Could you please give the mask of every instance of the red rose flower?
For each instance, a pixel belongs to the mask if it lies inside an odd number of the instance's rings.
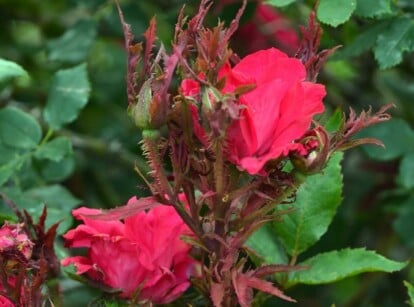
[[[266,4],[261,0],[255,0],[257,4],[250,20],[241,24],[234,34],[232,41],[232,46],[239,55],[245,55],[260,50],[266,49],[275,46],[281,50],[290,54],[294,54],[298,49],[300,45],[299,35],[288,18],[287,18],[274,7]],[[216,11],[219,16],[227,9],[226,6],[231,5],[238,7],[242,4],[242,0],[220,0],[217,4]]]
[[[240,96],[239,103],[245,107],[241,109],[239,120],[235,120],[227,132],[228,151],[226,158],[251,174],[257,174],[263,172],[263,167],[267,162],[289,154],[293,150],[302,151],[302,145],[294,141],[302,137],[309,128],[314,115],[324,111],[322,100],[325,95],[325,89],[323,85],[305,81],[306,75],[306,70],[303,64],[296,58],[290,58],[284,53],[274,48],[253,53],[245,57],[234,67],[225,66],[221,74],[227,77],[223,93],[231,92],[239,86],[252,83],[256,85],[254,89]],[[186,91],[182,91],[184,95],[194,95],[196,87],[186,80]]]
[[[0,307],[10,307],[21,306],[25,306],[25,289],[23,285],[20,290],[20,296],[19,303],[14,303],[6,296],[0,295]],[[16,276],[14,275],[9,275],[6,281],[0,281],[0,292],[5,293],[7,293],[7,289],[11,289],[13,293],[17,292],[16,285]],[[3,282],[7,282],[7,285],[3,284]]]
[[[174,208],[160,204],[147,212],[141,212],[127,218],[122,222],[118,220],[110,221],[93,220],[83,215],[101,213],[100,210],[82,207],[73,211],[73,216],[85,223],[65,234],[66,246],[71,247],[85,247],[89,250],[86,257],[80,256],[70,257],[62,260],[62,265],[74,264],[78,274],[86,274],[91,278],[102,282],[107,286],[121,291],[120,297],[129,298],[137,296],[140,301],[150,301],[157,304],[169,303],[179,297],[190,285],[189,278],[192,272],[195,262],[189,255],[191,246],[180,240],[180,235],[191,235],[190,230],[183,222],[176,212]],[[135,202],[137,198],[133,197],[128,202]]]
[[[5,297],[0,295],[0,307],[15,307],[15,306],[10,300]]]

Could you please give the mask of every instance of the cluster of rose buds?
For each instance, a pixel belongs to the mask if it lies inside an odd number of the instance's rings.
[[[28,263],[31,257],[34,243],[30,241],[23,229],[24,224],[9,224],[6,221],[0,229],[0,264],[2,269],[0,288],[0,303],[4,306],[13,306],[12,300],[14,299],[10,297],[7,292],[11,292],[16,291],[17,296],[21,296],[18,302],[24,302],[24,297],[20,294],[24,295],[24,291],[22,291],[21,287],[16,287],[16,279],[17,275],[14,272],[18,273],[20,263]],[[13,291],[9,290],[13,289]]]
[[[203,295],[208,304],[216,306],[250,306],[256,289],[289,301],[295,301],[283,293],[279,286],[265,278],[297,269],[294,265],[267,265],[252,268],[244,244],[251,234],[264,224],[279,218],[282,212],[275,213],[274,207],[289,201],[306,176],[322,171],[334,151],[341,150],[363,143],[377,141],[368,139],[357,142],[349,140],[355,133],[365,127],[389,118],[384,109],[374,115],[365,113],[358,117],[354,114],[331,134],[314,120],[314,116],[324,112],[325,87],[315,81],[323,62],[334,50],[317,51],[321,32],[312,14],[308,29],[302,28],[303,40],[296,57],[292,58],[276,48],[257,51],[241,59],[229,49],[229,40],[236,30],[246,2],[227,28],[222,22],[212,28],[204,27],[203,22],[211,5],[211,1],[203,0],[194,18],[186,18],[182,10],[179,16],[170,54],[161,46],[159,52],[153,53],[156,42],[156,27],[154,19],[145,34],[145,43],[134,43],[131,31],[120,13],[125,35],[128,54],[127,87],[130,113],[142,134],[142,147],[151,169],[148,175],[138,170],[152,193],[151,197],[130,200],[126,206],[106,211],[82,208],[74,211],[75,217],[85,223],[65,235],[68,247],[87,247],[88,256],[67,258],[63,264],[74,263],[78,272],[119,292],[121,297],[137,302],[166,303],[178,297],[191,285]],[[290,161],[294,167],[288,170],[284,167]]]
[[[18,218],[19,223],[14,224],[5,222],[0,229],[0,305],[8,307],[21,306],[41,307],[47,294],[43,293],[43,284],[49,279],[58,277],[59,272],[59,263],[54,252],[54,241],[58,224],[55,224],[46,231],[45,226],[47,211],[44,209],[38,223],[34,223],[30,215],[25,210],[22,214],[13,202],[2,195],[4,202],[12,208]]]

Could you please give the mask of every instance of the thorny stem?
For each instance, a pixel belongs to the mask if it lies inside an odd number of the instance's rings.
[[[253,221],[261,217],[265,216],[274,209],[275,205],[283,203],[287,198],[293,194],[306,179],[306,175],[303,174],[296,170],[291,173],[293,181],[278,195],[273,199],[271,201],[267,201],[261,208],[249,214],[249,216],[245,217],[244,222]]]
[[[173,191],[164,172],[161,161],[157,141],[144,137],[142,141],[144,151],[147,156],[150,165],[152,170],[151,173],[154,179],[156,186],[157,190],[152,192],[157,195],[167,203],[172,204],[176,211],[187,225],[188,225],[197,237],[203,242],[203,236],[202,232],[195,221],[191,217],[180,203]]]
[[[142,146],[144,153],[146,156],[151,169],[151,174],[154,179],[154,182],[156,186],[156,190],[151,191],[162,199],[173,203],[177,203],[176,197],[173,192],[171,187],[165,175],[160,156],[157,140],[150,139],[143,136],[142,142]]]
[[[173,206],[177,212],[183,220],[189,227],[197,237],[204,246],[204,236],[202,231],[196,223],[187,212],[183,206],[175,204]]]
[[[221,139],[216,141],[215,146],[215,153],[214,172],[215,190],[216,194],[214,203],[213,207],[213,211],[215,223],[215,234],[219,237],[224,237],[226,229],[225,228],[225,223],[224,219],[227,207],[223,204],[224,184],[224,165],[222,143]],[[222,244],[216,241],[215,248],[218,257],[221,258],[220,256],[222,248]]]
[[[224,172],[224,165],[223,156],[222,141],[217,141],[215,145],[215,156],[214,169],[215,191],[217,195],[217,197],[219,201],[220,202],[216,203],[217,206],[221,205],[221,200],[223,196],[224,186],[224,182],[223,178]]]

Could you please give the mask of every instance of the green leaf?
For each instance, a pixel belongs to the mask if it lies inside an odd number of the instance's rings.
[[[404,284],[407,289],[407,291],[409,298],[409,304],[412,306],[414,306],[414,286],[408,282],[407,281],[403,281]]]
[[[317,17],[321,22],[335,27],[345,22],[349,19],[356,8],[356,0],[320,0],[319,5],[317,9]]]
[[[269,0],[265,1],[265,3],[273,6],[280,7],[286,6],[296,1],[297,0]]]
[[[24,77],[28,78],[28,73],[19,65],[11,61],[5,60],[0,58],[0,83],[3,82],[8,81],[11,79],[19,77]]]
[[[332,74],[333,77],[336,78],[346,81],[350,81],[355,78],[358,74],[358,73],[351,62],[350,61],[338,60],[330,60],[325,64],[324,68],[327,73]]]
[[[41,139],[42,135],[41,127],[35,118],[19,109],[12,107],[7,107],[0,110],[0,143],[12,147],[22,149],[31,149],[35,148]]]
[[[34,188],[24,192],[24,197],[32,200],[38,203],[37,207],[26,208],[36,218],[40,216],[41,210],[39,209],[46,205],[47,207],[48,213],[46,221],[46,226],[49,227],[58,221],[62,221],[58,228],[58,233],[61,234],[71,227],[72,219],[71,211],[75,206],[79,205],[81,201],[73,196],[66,188],[60,185],[53,185],[49,186]]]
[[[358,133],[357,137],[370,137],[378,139],[384,143],[385,148],[372,145],[367,145],[362,147],[363,150],[370,158],[383,161],[395,159],[409,152],[414,152],[414,132],[411,128],[408,123],[401,119],[396,118],[365,129],[360,133]]]
[[[73,172],[76,166],[75,159],[73,155],[68,155],[58,162],[53,161],[49,160],[44,160],[40,161],[40,171],[41,175],[45,181],[50,182],[59,182],[64,180],[68,178]]]
[[[7,182],[23,165],[25,161],[26,157],[18,155],[14,157],[4,164],[0,165],[0,186]]]
[[[50,60],[71,63],[78,63],[85,60],[97,34],[96,23],[92,20],[81,20],[68,30],[59,38],[48,43],[49,56]]]
[[[296,194],[296,199],[294,203],[290,205],[278,205],[276,210],[285,210],[292,207],[293,211],[282,216],[282,221],[274,223],[274,228],[286,250],[288,254],[296,256],[304,251],[317,242],[320,238],[327,230],[332,220],[341,201],[342,186],[341,161],[343,154],[339,153],[332,156],[327,166],[322,173],[307,177],[305,181],[299,188]]]
[[[31,189],[26,191],[22,191],[18,188],[4,188],[0,191],[14,202],[20,210],[26,209],[36,221],[41,215],[44,205],[46,205],[48,212],[46,222],[46,226],[47,228],[57,222],[61,221],[58,228],[58,234],[62,234],[71,227],[73,220],[71,213],[71,210],[76,206],[80,204],[80,200],[76,198],[64,187],[60,185],[50,185]],[[0,200],[0,211],[3,212],[9,213],[10,209]]]
[[[379,36],[374,51],[375,57],[378,62],[381,69],[389,68],[398,64],[402,61],[404,52],[410,51],[414,51],[414,21],[408,17],[401,17],[393,20],[389,27],[384,30]]]
[[[383,17],[384,15],[388,15],[392,13],[391,4],[391,0],[357,0],[357,6],[355,12],[358,16],[369,18],[378,17]]]
[[[339,130],[342,125],[343,125],[344,121],[344,115],[343,111],[339,108],[337,108],[324,125],[325,129],[329,132],[331,133]]]
[[[340,58],[347,57],[357,56],[364,52],[369,50],[374,47],[377,41],[378,37],[390,24],[390,20],[386,20],[374,24],[374,25],[367,29],[363,31],[358,35],[355,38],[351,43],[346,45],[345,48],[339,50],[338,53]]]
[[[47,143],[46,143],[39,147],[35,153],[35,157],[39,159],[48,159],[57,162],[61,161],[65,156],[72,153],[72,145],[70,139],[66,137],[58,137]]]
[[[86,64],[82,64],[72,68],[58,71],[55,75],[49,93],[48,101],[44,111],[44,119],[52,129],[56,129],[75,120],[83,107],[87,104],[90,90],[90,86],[87,76]]]
[[[414,229],[414,205],[413,207],[414,201],[414,196],[412,196],[403,203],[399,209],[398,215],[396,219],[394,219],[393,224],[394,231],[398,234],[405,246],[412,248],[414,247],[414,235],[413,237]]]
[[[288,260],[286,254],[277,238],[275,232],[272,228],[270,224],[266,224],[260,228],[252,234],[246,243],[246,245],[257,253],[257,254],[261,256],[266,264],[287,264]]]
[[[406,189],[410,189],[414,188],[414,152],[413,152],[404,156],[400,163],[399,169],[399,173],[397,179],[400,184]]]
[[[365,250],[365,248],[347,249],[319,254],[297,265],[309,266],[307,270],[296,271],[288,275],[287,287],[297,284],[304,284],[313,285],[330,283],[335,282],[344,278],[367,272],[392,272],[400,270],[406,266],[408,262],[398,262],[390,260],[372,251]]]
[[[0,165],[7,163],[14,158],[15,155],[18,154],[19,149],[18,151],[16,148],[13,148],[3,144],[0,141]]]

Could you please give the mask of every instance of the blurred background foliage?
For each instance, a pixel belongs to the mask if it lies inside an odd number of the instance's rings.
[[[45,202],[49,208],[51,223],[61,219],[60,233],[65,232],[72,224],[69,211],[80,204],[92,207],[108,208],[124,203],[132,194],[143,195],[148,193],[133,167],[144,164],[137,145],[141,137],[126,114],[125,57],[122,29],[113,1],[97,0],[0,0],[0,58],[17,63],[29,74],[0,77],[0,119],[25,116],[14,109],[22,110],[40,125],[42,132],[34,147],[10,148],[6,142],[10,127],[0,124],[3,141],[0,145],[0,191],[21,206],[36,214]],[[326,64],[318,79],[328,87],[326,105],[329,113],[340,107],[347,113],[350,106],[359,112],[371,106],[375,111],[388,102],[395,103],[392,120],[368,130],[363,134],[377,137],[385,143],[386,149],[367,146],[346,153],[343,165],[345,187],[342,204],[328,232],[317,245],[304,254],[306,258],[320,252],[348,247],[367,247],[395,260],[410,260],[414,251],[414,81],[414,4],[411,0],[349,1],[333,0],[329,3],[322,0],[317,16],[323,24],[324,34],[321,48],[343,46]],[[329,286],[299,286],[287,293],[298,300],[300,306],[405,306],[408,295],[402,281],[414,282],[414,267],[410,264],[404,271],[387,275],[378,273],[350,278]],[[299,25],[304,25],[316,1],[269,0],[280,8],[259,13],[257,2],[249,2],[240,29],[233,41],[233,49],[240,55],[275,45],[293,55],[298,42]],[[156,14],[159,39],[168,46],[179,10],[185,2],[187,13],[194,12],[200,1],[168,0],[124,0],[120,3],[126,17],[139,41],[152,16]],[[66,74],[66,82],[83,82],[86,94],[81,97],[78,110],[72,110],[76,120],[55,124],[43,113],[54,96],[58,100],[64,97],[53,93],[61,73]],[[64,306],[82,306],[98,296],[97,292],[62,276]],[[226,22],[233,18],[242,1],[215,1],[210,16],[211,25],[219,18]],[[4,177],[10,170],[10,161],[26,154],[28,158],[14,168],[11,175]],[[282,306],[291,304],[268,299],[262,306]],[[11,219],[10,212],[1,204],[0,219]],[[72,69],[85,69],[88,81],[85,75],[74,73]],[[66,256],[66,251],[60,247],[59,256]],[[61,105],[62,114],[68,111]]]

